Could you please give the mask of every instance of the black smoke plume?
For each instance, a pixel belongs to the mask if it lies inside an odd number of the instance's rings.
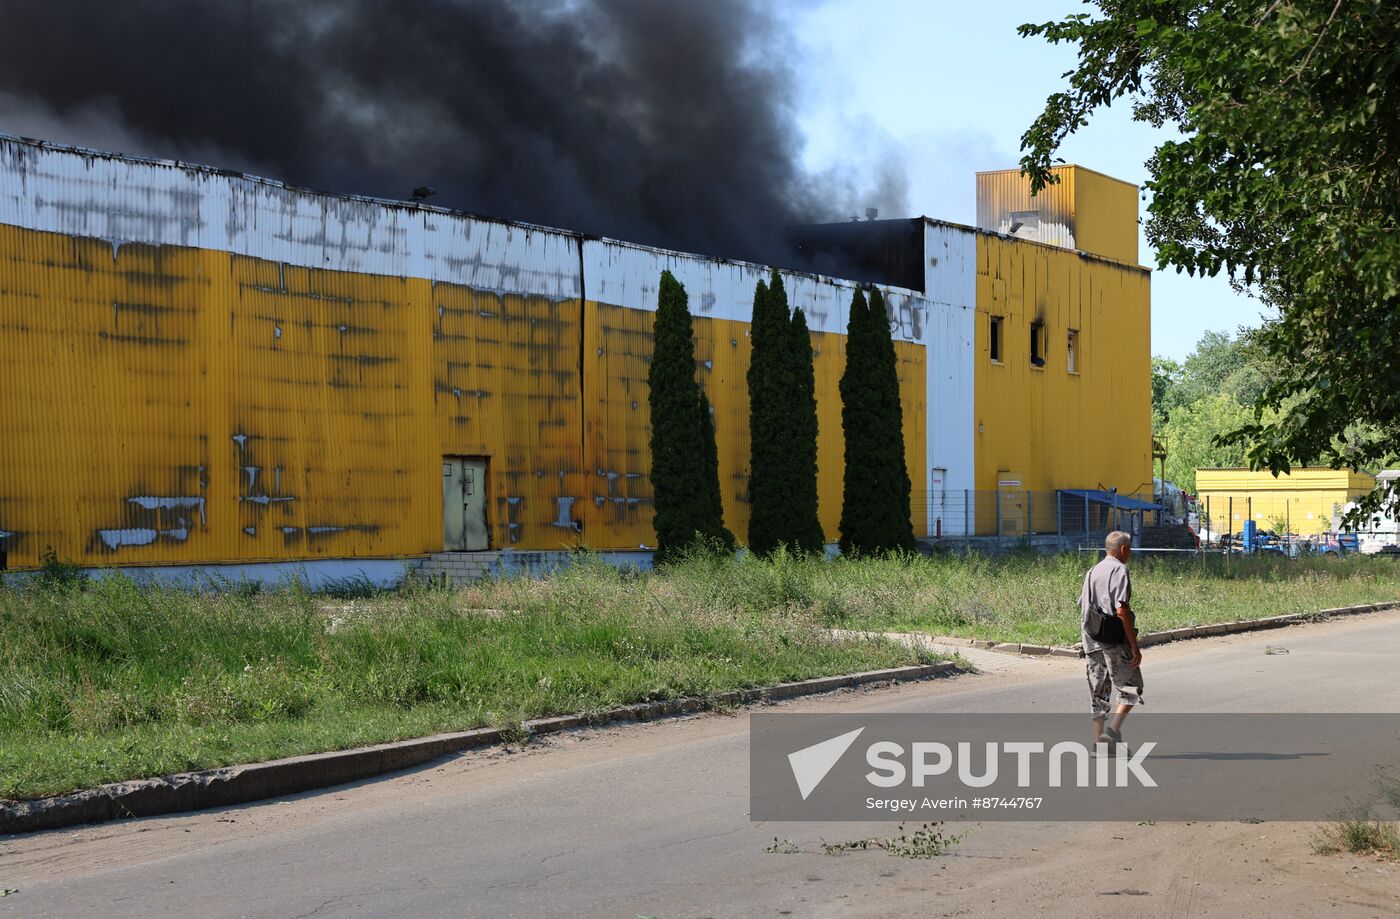
[[[899,207],[899,174],[885,165],[878,189],[859,190],[848,174],[811,176],[799,166],[802,136],[795,122],[791,41],[781,22],[752,0],[238,0],[6,0],[0,4],[0,132],[29,133],[37,127],[64,142],[227,166],[326,190],[407,199],[420,185],[435,188],[431,204],[693,251],[784,262],[782,226],[848,217],[870,204]]]

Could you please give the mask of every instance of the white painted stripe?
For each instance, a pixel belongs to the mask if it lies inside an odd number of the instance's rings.
[[[198,247],[313,268],[419,278],[465,285],[480,290],[574,298],[580,296],[579,239],[575,234],[523,224],[489,220],[404,203],[320,193],[286,187],[278,182],[201,167],[51,146],[0,135],[0,222],[29,229],[110,240],[115,248],[128,243]]]
[[[757,283],[770,277],[769,267],[664,250],[610,240],[585,240],[583,247],[585,299],[628,308],[655,311],[661,271],[670,271],[685,287],[692,315],[747,322],[751,320],[754,293]],[[790,306],[803,308],[810,330],[845,334],[850,304],[856,284],[850,281],[794,271],[780,271]],[[923,344],[922,332],[930,305],[919,293],[880,285],[896,321],[892,333],[897,340]]]

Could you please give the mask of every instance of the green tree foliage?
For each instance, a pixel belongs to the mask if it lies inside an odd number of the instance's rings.
[[[818,476],[817,447],[819,434],[812,343],[804,312],[798,308],[793,311],[790,327],[789,361],[792,367],[794,386],[791,403],[792,419],[792,456],[790,460],[793,483],[793,529],[791,536],[793,545],[801,551],[814,554],[824,551],[825,538],[818,514]]]
[[[675,559],[699,541],[707,545],[733,548],[733,535],[723,526],[713,425],[707,399],[697,384],[692,325],[685,289],[668,271],[662,273],[653,332],[653,354],[648,376],[649,387],[651,468],[654,508],[654,527],[657,534],[656,561],[660,565]]]
[[[750,460],[748,480],[749,509],[748,546],[756,555],[767,556],[776,550],[790,529],[790,515],[787,463],[789,459],[786,441],[789,432],[784,423],[784,398],[791,389],[786,359],[788,318],[784,308],[780,316],[778,300],[763,280],[756,285],[750,328],[751,357],[747,375],[749,403]],[[775,276],[775,285],[782,281]]]
[[[735,548],[736,541],[731,531],[723,526],[723,506],[719,478],[718,454],[712,406],[703,388],[696,387],[699,391],[699,421],[701,445],[704,451],[703,479],[707,492],[707,524],[709,528],[706,532],[711,542],[711,547],[731,551]]]
[[[874,388],[869,383],[873,358],[871,353],[870,314],[864,292],[858,288],[854,291],[849,313],[845,344],[846,362],[839,386],[842,399],[843,461],[843,497],[839,528],[839,548],[844,555],[854,555],[873,546],[879,532],[874,520],[876,515],[870,496],[875,493],[875,471],[877,464],[873,448],[875,441],[874,427],[878,414]]]
[[[795,551],[820,552],[825,542],[817,516],[816,457],[817,423],[811,341],[801,309],[791,315],[784,284],[776,270],[767,283],[760,281],[756,287],[750,333],[752,351],[747,378],[750,399],[749,548],[758,555],[769,556],[782,544]]]
[[[910,517],[910,482],[905,464],[902,415],[899,396],[896,357],[882,295],[875,289],[868,305],[864,292],[857,289],[853,295],[846,340],[846,366],[840,382],[844,447],[843,499],[840,544],[843,554],[867,555],[915,548]]]
[[[1160,431],[1168,416],[1169,410],[1167,404],[1168,394],[1173,391],[1180,379],[1182,371],[1181,364],[1171,359],[1158,356],[1152,358],[1151,368],[1152,384],[1153,431]]]
[[[1196,491],[1195,471],[1200,468],[1242,466],[1245,460],[1244,449],[1236,444],[1222,444],[1218,442],[1219,435],[1247,422],[1252,416],[1251,410],[1227,393],[1216,393],[1176,407],[1172,412],[1165,430],[1160,436],[1167,448],[1166,474],[1168,479],[1189,493]]]
[[[912,552],[916,548],[910,515],[911,501],[911,483],[906,463],[902,407],[899,387],[897,354],[894,347],[889,316],[882,293],[878,288],[872,288],[869,301],[870,327],[875,340],[875,376],[880,393],[880,418],[879,433],[883,439],[881,455],[880,483],[885,509],[883,518],[886,528],[883,544],[889,548]]]
[[[1246,465],[1247,457],[1242,444],[1221,442],[1222,436],[1253,420],[1252,403],[1270,372],[1267,357],[1254,347],[1252,333],[1246,331],[1236,338],[1220,332],[1206,332],[1190,355],[1180,364],[1160,357],[1153,360],[1153,394],[1154,434],[1167,446],[1166,478],[1188,492],[1194,492],[1196,468]]]
[[[1099,12],[1021,28],[1022,34],[1078,45],[1078,64],[1023,137],[1023,166],[1036,188],[1048,180],[1054,152],[1094,111],[1126,96],[1137,120],[1178,128],[1181,137],[1161,144],[1148,163],[1149,219],[1146,229],[1161,266],[1210,275],[1225,271],[1236,285],[1263,297],[1277,312],[1257,334],[1256,344],[1274,365],[1252,401],[1253,416],[1225,437],[1245,448],[1249,464],[1281,473],[1296,464],[1378,465],[1389,459],[1400,428],[1400,154],[1400,3],[1376,0],[1099,0]]]

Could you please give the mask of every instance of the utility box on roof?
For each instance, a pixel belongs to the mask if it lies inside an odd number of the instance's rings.
[[[1073,249],[1132,265],[1138,264],[1138,186],[1079,166],[1065,165],[1051,170],[1060,180],[1031,197],[1029,180],[1016,169],[977,173],[977,220],[979,228],[1020,238]]]

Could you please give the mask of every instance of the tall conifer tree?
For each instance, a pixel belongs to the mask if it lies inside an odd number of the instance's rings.
[[[782,543],[790,528],[787,432],[785,405],[789,321],[780,277],[774,271],[771,285],[760,280],[756,286],[750,330],[751,355],[748,371],[750,458],[748,485],[750,512],[747,544],[751,551],[762,556],[770,554]]]
[[[845,342],[845,367],[839,385],[842,400],[843,462],[843,486],[839,544],[842,554],[855,555],[872,551],[877,534],[874,522],[878,517],[878,509],[871,504],[877,490],[876,470],[879,464],[872,448],[875,442],[874,426],[878,416],[878,408],[871,385],[870,316],[864,292],[857,287],[852,296]]]
[[[881,448],[880,455],[881,466],[880,477],[882,515],[879,542],[882,549],[914,552],[916,547],[911,522],[911,483],[906,463],[902,408],[899,387],[897,357],[892,338],[889,317],[881,290],[872,287],[869,304],[870,320],[876,358],[873,370],[875,387],[879,392]]]
[[[711,544],[728,551],[734,550],[736,542],[733,533],[723,525],[723,504],[719,478],[717,444],[711,404],[703,388],[699,388],[699,421],[702,445],[705,451],[703,473],[707,491],[709,534]]]
[[[824,550],[825,538],[818,514],[818,480],[817,447],[819,430],[811,339],[803,310],[799,307],[793,311],[790,327],[789,361],[792,367],[793,392],[790,401],[792,416],[792,455],[790,459],[792,490],[792,530],[789,542],[800,551],[817,554]]]
[[[651,423],[650,438],[655,530],[657,534],[656,563],[663,564],[674,559],[698,538],[732,546],[734,537],[724,528],[718,501],[717,455],[708,404],[697,382],[692,325],[685,289],[668,270],[661,275],[653,334],[653,354],[648,376]]]

